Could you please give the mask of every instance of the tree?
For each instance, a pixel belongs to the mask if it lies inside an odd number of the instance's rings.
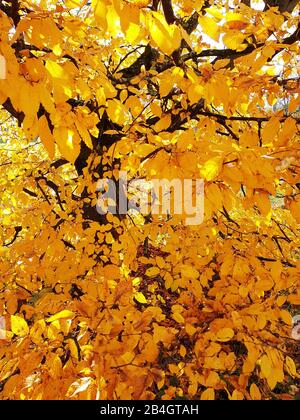
[[[184,397],[190,399],[292,399],[299,382],[296,333],[292,318],[299,313],[300,300],[299,225],[300,221],[299,120],[299,1],[287,2],[268,0],[259,8],[249,1],[137,0],[73,0],[40,2],[11,0],[0,2],[0,53],[6,61],[6,80],[0,80],[1,128],[0,188],[2,225],[0,255],[0,313],[5,321],[5,339],[0,341],[0,395],[2,399],[143,399]],[[97,213],[97,180],[105,178],[118,181],[120,169],[145,183],[153,179],[205,179],[205,212],[203,224],[187,226],[175,215]]]

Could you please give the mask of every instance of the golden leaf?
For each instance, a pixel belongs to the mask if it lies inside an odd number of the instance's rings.
[[[147,302],[147,300],[143,294],[144,293],[138,292],[137,291],[134,295],[134,297],[139,303],[146,304]]]
[[[69,318],[73,318],[75,316],[74,312],[73,312],[69,310],[63,310],[53,315],[47,319],[46,318],[46,322],[51,323],[57,320],[62,319]]]
[[[24,337],[29,334],[29,328],[26,321],[22,317],[13,315],[11,315],[11,331],[18,336],[23,337]]]
[[[206,389],[203,393],[202,391],[201,398],[199,399],[204,400],[214,400],[215,398],[215,392],[213,388],[210,388]]]
[[[224,342],[230,341],[234,336],[234,331],[230,328],[223,328],[217,332],[216,337],[217,341]]]

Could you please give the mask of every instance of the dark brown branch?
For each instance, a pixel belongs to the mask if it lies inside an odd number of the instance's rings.
[[[19,16],[20,6],[20,2],[17,0],[12,0],[12,9],[11,16],[14,22],[15,26],[17,26],[20,20],[20,14]]]
[[[276,262],[277,260],[273,258],[269,258],[261,256],[256,256],[257,259],[263,262]]]
[[[172,24],[177,20],[173,10],[172,1],[173,0],[162,0],[162,5],[165,17],[166,20],[168,24]]]
[[[186,21],[181,22],[181,25],[186,32],[190,35],[197,27],[198,26],[199,16],[198,12],[194,12],[192,16]]]
[[[231,121],[250,122],[256,122],[258,123],[267,122],[271,119],[268,117],[257,117],[237,116],[228,116],[207,111],[200,111],[199,110],[198,115],[202,115],[208,117],[212,117],[217,118],[218,122],[223,121]],[[279,120],[282,122],[289,117],[283,117]],[[298,121],[297,117],[296,119],[295,117],[296,121]]]
[[[16,240],[18,236],[19,232],[23,231],[22,230],[22,226],[16,226],[15,229],[15,233],[13,238],[10,242],[6,244],[4,242],[3,246],[5,247],[8,247],[13,244]]]
[[[62,240],[62,241],[66,247],[71,249],[76,250],[75,246],[69,242],[63,239]]]
[[[240,228],[240,226],[236,221],[231,218],[228,212],[225,207],[224,205],[223,207],[223,211],[220,211],[221,214],[230,222],[234,224],[239,228]]]
[[[216,57],[219,59],[236,59],[252,53],[254,51],[260,48],[264,47],[265,43],[263,42],[258,44],[252,44],[248,45],[245,49],[241,51],[237,51],[233,49],[212,49],[204,50],[197,54],[191,52],[183,56],[182,59],[183,61],[187,61],[191,59],[209,57]],[[296,42],[300,40],[300,23],[298,27],[293,34],[283,39],[280,44],[291,45]],[[278,48],[272,58],[284,49],[284,45],[283,47]]]
[[[36,198],[38,197],[38,195],[32,191],[28,190],[30,189],[24,188],[23,187],[23,192],[24,192],[30,196]]]
[[[16,111],[11,102],[9,98],[2,104],[2,107],[11,115],[17,119],[19,127],[22,123],[24,119],[25,115],[23,112],[20,112]]]
[[[130,51],[123,56],[116,68],[114,70],[112,74],[116,73],[119,69],[122,64],[130,55],[134,53],[145,46],[141,45],[139,45],[139,46]]]
[[[283,249],[282,248],[279,242],[279,238],[277,236],[273,236],[272,238],[275,242],[282,256],[284,257]]]
[[[52,167],[56,169],[57,169],[62,166],[70,162],[65,159],[61,158],[62,159],[59,159],[56,161],[52,163],[51,163],[50,167]]]
[[[159,55],[156,49],[152,48],[149,43],[145,48],[144,52],[132,63],[129,67],[118,70],[118,73],[122,73],[122,78],[126,79],[130,79],[140,74],[142,65],[143,67],[144,65],[146,70],[150,70],[152,66],[156,61]],[[114,73],[116,72],[122,62],[126,59],[129,54],[129,52],[121,61],[118,66]],[[137,47],[135,50],[130,52],[130,54],[138,49]],[[129,80],[124,80],[125,84]],[[117,82],[120,83],[120,79],[118,79]]]
[[[272,219],[275,223],[279,229],[286,239],[287,242],[289,243],[293,242],[292,241],[287,235],[283,229],[278,221],[273,218]]]
[[[239,137],[235,134],[228,124],[223,120],[225,119],[220,119],[222,120],[217,120],[217,122],[225,128],[234,140],[239,141]]]
[[[152,6],[152,10],[155,11],[159,10],[158,9],[158,5],[159,7],[160,0],[153,0]]]
[[[62,211],[64,211],[63,204],[63,203],[60,196],[59,192],[59,188],[53,181],[49,180],[45,177],[43,176],[39,176],[41,177],[36,178],[37,184],[39,180],[41,180],[45,181],[46,185],[53,190],[55,194],[59,205]]]
[[[151,152],[146,156],[141,159],[141,162],[143,162],[153,157],[162,150],[165,150],[165,148],[166,147],[162,146],[160,147],[155,150]]]

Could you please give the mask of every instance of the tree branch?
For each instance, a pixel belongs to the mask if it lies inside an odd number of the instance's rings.
[[[219,59],[234,59],[242,57],[249,54],[258,49],[264,47],[265,43],[263,42],[258,44],[252,44],[248,45],[245,49],[241,51],[237,51],[233,49],[212,49],[204,50],[197,54],[191,52],[183,56],[182,59],[183,61],[187,61],[191,59],[209,57],[216,57]],[[284,38],[280,44],[291,45],[296,42],[300,40],[300,22],[297,28],[294,33],[286,38]],[[276,51],[274,55],[271,59],[286,47],[282,46]]]
[[[16,240],[18,236],[19,232],[23,231],[22,230],[22,226],[16,226],[15,229],[15,233],[13,238],[10,242],[6,244],[4,242],[3,246],[5,247],[8,247],[13,244]]]
[[[165,17],[166,20],[168,24],[172,24],[177,20],[173,10],[172,1],[173,0],[162,0],[162,5]]]

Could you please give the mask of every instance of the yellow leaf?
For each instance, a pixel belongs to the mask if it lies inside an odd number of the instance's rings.
[[[59,79],[68,79],[68,75],[67,73],[61,65],[51,60],[47,60],[45,66],[47,70],[52,77],[52,78]]]
[[[205,382],[205,386],[211,387],[215,387],[220,381],[220,379],[219,375],[215,372],[211,371],[208,376]]]
[[[276,300],[276,305],[280,307],[286,302],[287,298],[286,296],[279,296]]]
[[[224,19],[224,15],[222,11],[217,7],[216,6],[212,6],[212,7],[205,9],[206,13],[214,17],[219,21],[223,19]]]
[[[244,396],[240,391],[234,390],[230,399],[233,400],[244,400]]]
[[[217,42],[219,41],[220,33],[220,28],[215,21],[215,20],[206,16],[202,16],[199,18],[199,22],[201,26],[204,33],[213,39]]]
[[[268,291],[272,289],[274,285],[274,283],[272,279],[271,278],[267,278],[262,280],[257,281],[255,288],[258,292],[264,291]]]
[[[214,400],[215,398],[215,392],[213,388],[209,388],[207,389],[201,394],[201,398],[199,399],[204,400]]]
[[[262,192],[261,194],[260,192],[255,200],[255,202],[260,212],[263,216],[267,216],[269,212],[271,209],[271,203],[269,199],[269,195],[268,193],[264,193]]]
[[[67,341],[71,356],[76,359],[79,360],[80,355],[79,350],[74,340],[72,339],[68,339]]]
[[[277,145],[281,146],[286,144],[289,141],[291,141],[297,132],[297,121],[290,117],[288,117],[283,124],[281,132],[279,133]]]
[[[274,141],[274,137],[278,134],[280,127],[280,119],[277,117],[272,117],[264,126],[262,130],[262,137],[263,143],[269,143],[273,141]]]
[[[74,163],[80,152],[80,141],[78,133],[72,129],[65,127],[61,126],[57,128],[54,128],[53,133],[54,138],[62,155],[68,160],[73,163]]]
[[[107,4],[105,0],[92,0],[92,6],[94,10],[94,14],[96,22],[100,25],[100,26],[105,32],[107,29],[107,12],[108,12],[107,8]]]
[[[291,314],[287,311],[285,310],[281,310],[280,313],[281,318],[285,324],[290,325],[288,326],[292,326],[293,322]]]
[[[118,1],[119,0],[114,0],[113,5],[108,5],[106,18],[108,27],[107,28],[108,31],[111,36],[116,37],[118,36],[120,31],[121,31],[120,18],[120,11],[116,10],[115,6],[117,5]]]
[[[291,304],[295,305],[299,305],[300,307],[300,295],[298,291],[298,294],[293,295],[289,296],[288,300]]]
[[[239,13],[229,12],[226,16],[226,20],[227,22],[226,27],[230,29],[235,29],[240,30],[244,29],[248,26],[248,22],[243,15]]]
[[[67,7],[71,9],[72,8],[80,7],[81,3],[83,3],[83,1],[81,0],[65,0],[64,2]]]
[[[80,121],[76,120],[75,123],[76,127],[81,138],[90,149],[93,149],[93,145],[92,142],[91,137],[87,129]]]
[[[106,234],[105,240],[107,244],[113,244],[115,241],[113,236],[111,232],[110,232]]]
[[[198,384],[197,382],[193,382],[190,386],[189,384],[188,390],[188,394],[191,395],[195,395],[197,392],[198,388]]]
[[[134,359],[135,356],[134,353],[130,352],[127,352],[122,355],[122,359],[123,359],[125,363],[129,363],[133,361],[132,360]]]
[[[224,328],[220,330],[217,333],[216,337],[217,341],[224,342],[230,341],[234,336],[234,331],[230,328]]]
[[[103,275],[107,278],[111,280],[115,280],[120,278],[120,268],[114,265],[105,265],[107,266],[103,267]]]
[[[230,12],[226,14],[226,20],[227,22],[236,21],[240,21],[245,22],[247,21],[245,17],[242,14],[233,12]]]
[[[187,334],[191,336],[194,335],[197,330],[194,326],[193,328],[193,325],[189,324],[186,324],[185,329],[187,333]]]
[[[137,277],[132,280],[132,284],[133,286],[137,286],[141,283],[142,279],[141,277]]]
[[[69,310],[63,310],[50,317],[45,321],[50,323],[60,319],[69,318],[73,318],[75,316],[74,312],[73,312]]]
[[[171,117],[172,116],[168,115],[162,118],[154,125],[154,129],[156,132],[160,132],[166,130],[171,124]]]
[[[179,352],[181,356],[181,357],[185,357],[187,352],[186,348],[182,345],[181,344]]]
[[[189,44],[190,48],[194,48],[192,46],[192,42],[190,36],[184,29],[181,25],[180,27],[179,27],[182,38],[187,44],[188,46]]]
[[[196,269],[191,266],[187,265],[183,265],[181,268],[181,273],[182,277],[190,278],[193,279],[197,279],[199,277],[199,273]]]
[[[171,55],[174,51],[180,47],[181,41],[181,35],[180,30],[178,26],[173,24],[169,25],[161,14],[157,12],[153,12],[147,20],[147,25],[152,39],[157,46],[164,54]]]
[[[147,269],[145,274],[149,277],[156,277],[160,272],[159,268],[157,267],[151,267]]]
[[[39,109],[40,103],[39,92],[37,88],[31,86],[27,83],[26,83],[22,85],[19,93],[20,107],[25,114],[27,116],[31,117],[35,117]]]
[[[147,302],[147,300],[143,294],[144,293],[138,292],[137,291],[134,295],[134,297],[139,303],[146,304]]]
[[[198,103],[200,99],[203,98],[205,90],[204,86],[203,86],[199,84],[192,84],[188,90],[188,97],[192,105],[193,104]]]
[[[165,259],[159,256],[157,256],[156,259],[157,266],[160,268],[163,268],[165,265]]]
[[[205,162],[200,171],[201,176],[206,180],[209,181],[216,179],[220,172],[222,168],[222,161],[220,158],[216,157]]]
[[[157,148],[153,145],[145,143],[137,146],[136,151],[137,155],[142,158],[146,157],[148,155],[156,149]]]
[[[172,315],[173,319],[177,322],[180,323],[184,323],[185,321],[185,320],[181,314],[177,312],[173,314]]]
[[[21,317],[13,315],[11,315],[11,331],[18,336],[23,337],[29,334],[29,328],[26,321]]]
[[[140,12],[139,8],[131,4],[126,4],[124,1],[122,12],[120,15],[120,21],[122,30],[125,34],[127,40],[131,45],[138,37],[141,29],[140,24]]]
[[[285,362],[286,369],[287,371],[293,378],[298,377],[297,372],[296,366],[292,358],[288,356],[287,355]]]
[[[38,125],[39,133],[41,139],[49,155],[50,159],[53,159],[55,152],[55,144],[53,136],[49,128],[48,122],[46,117],[42,116],[38,121]]]
[[[264,377],[267,378],[269,377],[272,371],[272,365],[270,360],[267,355],[263,355],[260,362],[261,372]]]
[[[300,201],[299,199],[291,202],[290,206],[290,210],[292,215],[298,224],[299,222],[300,224]]]
[[[187,149],[191,149],[193,147],[193,143],[195,138],[194,136],[194,132],[191,128],[190,130],[186,130],[186,131],[180,134],[177,140],[177,149],[181,152],[183,152],[187,150]]]
[[[259,389],[256,384],[252,383],[254,384],[251,384],[250,389],[250,395],[253,401],[254,400],[261,400],[261,394]]]
[[[167,96],[170,92],[174,86],[174,85],[171,78],[165,78],[165,77],[161,79],[159,89],[160,96],[163,97]],[[162,111],[160,107],[159,108],[159,118],[161,115]]]
[[[117,124],[123,125],[128,117],[128,113],[126,107],[119,100],[113,99],[114,100],[109,100],[107,103],[107,113],[109,117],[112,121],[113,122]]]
[[[236,30],[237,31],[230,31],[229,33],[225,34],[222,40],[223,40],[223,42],[228,48],[236,50],[239,50],[244,48],[244,44],[243,43],[246,37],[246,35],[241,32]]]
[[[171,287],[171,291],[174,292],[178,289],[179,285],[179,281],[177,279],[172,283]]]
[[[165,283],[165,287],[166,289],[170,289],[172,287],[173,283],[173,277],[169,274],[171,273],[166,273],[164,277]]]

